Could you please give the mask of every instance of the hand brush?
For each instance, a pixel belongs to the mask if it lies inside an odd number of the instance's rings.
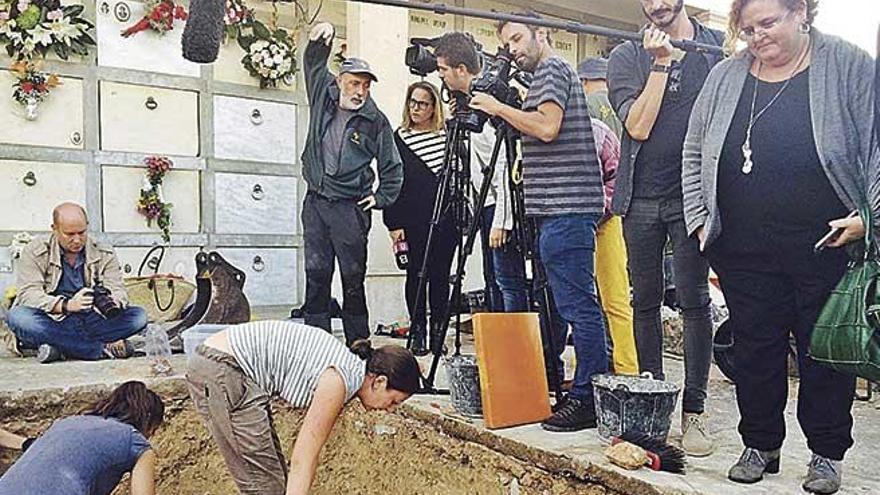
[[[685,453],[680,449],[668,444],[663,440],[657,437],[653,437],[644,433],[635,431],[631,431],[612,439],[612,446],[622,442],[626,442],[637,446],[645,450],[646,457],[645,461],[645,465],[651,469],[657,471],[664,471],[677,474],[684,474],[685,464]]]

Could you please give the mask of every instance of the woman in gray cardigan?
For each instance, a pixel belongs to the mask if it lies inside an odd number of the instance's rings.
[[[851,409],[855,378],[818,365],[807,354],[813,325],[830,292],[844,273],[848,259],[841,246],[865,236],[862,218],[847,215],[869,200],[875,221],[880,217],[878,148],[871,138],[873,117],[872,60],[867,53],[850,44],[812,29],[817,0],[734,0],[730,17],[730,34],[746,42],[747,49],[714,67],[694,107],[683,151],[683,187],[685,218],[689,234],[698,236],[708,260],[720,278],[735,334],[736,385],[744,452],[727,476],[735,482],[754,483],[779,470],[779,453],[785,434],[784,412],[787,396],[787,354],[790,333],[796,337],[800,372],[798,419],[813,454],[803,489],[815,493],[835,493],[841,483],[841,460],[853,442]],[[840,227],[843,233],[816,253],[812,247],[831,227]]]

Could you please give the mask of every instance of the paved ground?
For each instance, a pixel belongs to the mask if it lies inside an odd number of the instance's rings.
[[[742,486],[726,482],[725,475],[727,468],[737,459],[742,447],[736,431],[737,414],[732,387],[717,371],[713,370],[708,407],[712,416],[712,428],[719,442],[719,451],[706,459],[690,459],[687,477],[647,471],[627,472],[610,465],[602,455],[603,446],[594,430],[570,434],[553,434],[545,432],[536,425],[487,432],[479,421],[457,417],[452,410],[447,397],[417,397],[408,402],[412,410],[425,415],[442,416],[444,420],[460,423],[475,441],[494,445],[494,439],[569,458],[586,472],[614,484],[625,478],[652,486],[662,493],[679,493],[763,495],[799,493],[801,480],[809,454],[795,417],[795,396],[793,392],[786,414],[789,436],[783,452],[782,473],[756,485]],[[32,359],[7,358],[0,358],[0,396],[20,392],[98,384],[114,384],[130,379],[146,379],[151,377],[147,361],[142,358],[123,361],[69,362],[41,365]],[[853,409],[856,444],[848,455],[845,468],[843,495],[880,494],[880,476],[876,469],[876,446],[880,444],[880,400],[871,403],[857,402]],[[668,359],[666,364],[670,380],[681,381],[681,361]],[[174,356],[173,363],[176,377],[180,377],[185,365],[184,356]],[[438,387],[446,384],[442,365],[437,380]],[[673,425],[673,441],[677,439],[679,426],[677,418]],[[423,358],[423,365],[428,366],[429,358]],[[465,353],[471,347],[466,342]]]

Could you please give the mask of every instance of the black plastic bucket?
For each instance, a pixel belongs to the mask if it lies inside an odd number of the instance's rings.
[[[626,432],[639,432],[665,440],[669,433],[672,415],[675,408],[680,387],[672,383],[653,379],[648,372],[641,377],[631,376],[597,375],[592,378],[596,406],[598,435],[602,441],[607,441]]]
[[[482,417],[482,407],[479,374],[477,361],[475,356],[458,355],[449,357],[446,361],[446,366],[452,404],[456,412],[464,416],[477,418]]]

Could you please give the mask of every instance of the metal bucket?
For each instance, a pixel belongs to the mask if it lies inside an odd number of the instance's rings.
[[[675,408],[680,387],[672,383],[654,379],[650,373],[646,372],[641,377],[629,376],[597,375],[592,378],[596,407],[598,433],[601,440],[608,442],[614,437],[633,431],[639,432],[666,440],[670,429],[672,414]]]
[[[463,416],[477,418],[482,417],[482,409],[480,383],[477,361],[475,356],[456,355],[446,359],[446,367],[449,384],[451,401],[454,409]]]

